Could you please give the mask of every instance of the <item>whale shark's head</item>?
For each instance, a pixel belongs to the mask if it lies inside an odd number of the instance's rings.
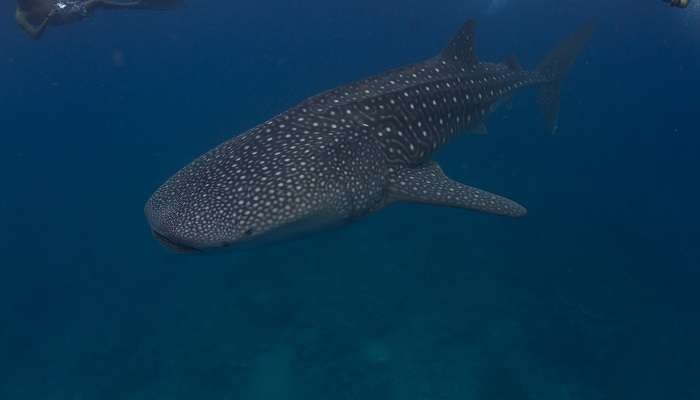
[[[352,169],[358,158],[345,156],[336,149],[344,148],[342,143],[336,148],[322,144],[331,134],[315,137],[291,131],[280,123],[275,131],[275,125],[262,125],[213,149],[182,169],[169,179],[154,193],[145,206],[145,213],[155,238],[171,249],[182,252],[195,252],[232,246],[260,239],[276,239],[324,227],[348,219],[360,196],[366,197]]]
[[[295,151],[271,152],[266,150],[263,144],[249,138],[242,137],[223,144],[197,159],[170,178],[154,193],[145,206],[145,213],[155,238],[168,247],[179,252],[197,252],[226,247],[295,229],[301,225],[321,223],[332,214],[334,203],[327,190],[319,190],[319,175],[324,165],[307,149],[299,147]]]

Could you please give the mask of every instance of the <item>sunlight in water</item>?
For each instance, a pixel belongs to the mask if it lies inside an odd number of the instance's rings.
[[[508,1],[509,0],[491,0],[489,5],[486,11],[487,14],[494,14],[502,10],[505,6]]]
[[[690,4],[689,4],[687,9],[683,10],[683,25],[690,33],[695,35],[700,36],[700,0],[691,0]]]

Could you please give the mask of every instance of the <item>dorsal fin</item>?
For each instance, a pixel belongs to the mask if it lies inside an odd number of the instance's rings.
[[[471,66],[479,63],[474,51],[475,20],[468,20],[461,28],[452,39],[446,48],[441,53],[442,58],[449,61]]]
[[[519,72],[523,70],[516,56],[512,55],[504,59],[504,63],[513,71],[515,71]]]

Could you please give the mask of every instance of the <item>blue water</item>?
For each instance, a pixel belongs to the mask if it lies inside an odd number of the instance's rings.
[[[0,331],[0,399],[165,399],[318,400],[700,399],[700,213],[698,112],[700,108],[700,3],[686,10],[672,9],[659,0],[606,2],[529,0],[525,1],[438,1],[400,0],[208,2],[192,1],[172,12],[102,12],[78,24],[49,28],[41,41],[30,41],[12,21],[14,2],[5,3],[0,31]],[[524,93],[489,120],[489,136],[466,136],[445,147],[436,157],[451,177],[513,198],[530,208],[527,219],[513,220],[455,210],[413,205],[394,206],[344,229],[253,251],[190,257],[167,252],[152,239],[141,210],[148,196],[168,176],[207,149],[322,90],[436,54],[465,19],[478,18],[477,52],[482,60],[498,61],[515,53],[525,67],[533,67],[559,39],[591,16],[600,19],[596,35],[564,83],[559,135],[547,136],[532,93]]]

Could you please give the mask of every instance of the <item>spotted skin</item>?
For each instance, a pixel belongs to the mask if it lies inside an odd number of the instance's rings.
[[[511,200],[449,180],[431,159],[433,153],[455,135],[470,130],[479,131],[488,116],[500,102],[521,88],[552,83],[559,78],[556,73],[526,72],[513,62],[499,64],[479,63],[473,52],[474,23],[470,21],[464,26],[441,54],[425,61],[331,90],[308,99],[289,110],[211,150],[185,167],[164,183],[146,203],[145,213],[156,238],[174,250],[189,252],[225,247],[254,239],[310,230],[359,218],[394,202],[407,201],[463,208],[515,217],[526,215],[525,209]]]

